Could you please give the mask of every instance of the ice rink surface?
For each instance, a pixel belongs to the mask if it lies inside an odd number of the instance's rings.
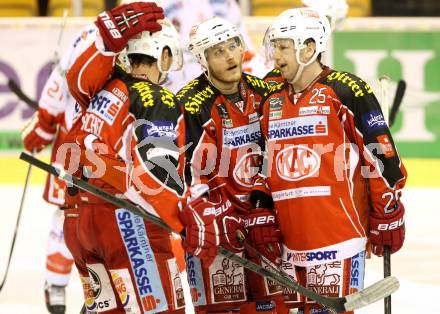
[[[440,205],[440,189],[408,188],[404,190],[403,201],[406,207],[406,241],[403,249],[392,257],[392,274],[399,279],[401,287],[393,296],[393,314],[440,313]],[[34,314],[47,313],[44,302],[43,290],[45,262],[45,247],[54,208],[46,204],[41,198],[43,185],[31,185],[27,196],[17,237],[16,245],[7,281],[0,294],[0,314]],[[0,202],[1,206],[0,225],[0,276],[3,278],[19,206],[23,185],[0,185]],[[77,273],[75,272],[67,289],[67,314],[79,313],[82,305],[82,293]],[[366,286],[382,278],[382,259],[375,257],[367,261],[366,280]],[[355,312],[361,314],[373,314],[383,313],[383,302],[378,302]]]

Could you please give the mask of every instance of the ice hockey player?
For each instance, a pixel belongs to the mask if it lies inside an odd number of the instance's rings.
[[[320,57],[325,50],[331,31],[328,19],[317,11],[305,8],[287,10],[278,16],[268,30],[268,50],[285,81],[277,85],[262,105],[262,134],[265,140],[266,163],[263,169],[274,203],[275,211],[283,237],[283,269],[291,276],[320,294],[330,296],[341,296],[363,289],[365,251],[367,240],[371,242],[372,252],[380,257],[386,244],[393,254],[403,246],[405,232],[404,207],[400,200],[401,192],[406,180],[406,173],[377,100],[370,86],[358,77],[347,72],[333,70],[321,64]],[[330,313],[311,301],[291,294],[288,304],[301,307],[299,313]]]
[[[259,111],[261,98],[270,90],[267,83],[253,76],[242,72],[242,60],[245,49],[241,36],[235,25],[219,17],[214,17],[194,27],[190,35],[189,48],[206,72],[187,84],[176,96],[184,111],[186,132],[186,143],[191,145],[186,152],[186,182],[190,187],[192,202],[182,211],[181,218],[186,227],[185,249],[190,253],[187,257],[187,271],[194,304],[197,313],[239,311],[241,306],[252,300],[257,300],[251,312],[258,310],[268,313],[276,313],[274,298],[281,293],[279,287],[257,275],[248,273],[240,266],[216,254],[218,243],[235,252],[243,252],[243,246],[236,238],[235,233],[237,229],[243,231],[242,218],[250,222],[247,226],[250,243],[271,260],[276,261],[280,254],[279,247],[279,231],[271,208],[272,204],[263,202],[271,197],[259,195],[257,191],[253,200],[249,196],[258,170],[260,150],[257,143],[260,139]],[[272,247],[273,251],[267,250],[268,245]],[[261,263],[255,256],[254,261]]]
[[[51,164],[57,163],[56,158],[59,146],[66,142],[68,133],[72,126],[75,115],[75,101],[68,92],[65,74],[77,56],[94,41],[96,28],[93,24],[82,30],[78,36],[73,40],[69,47],[63,54],[59,62],[53,70],[43,89],[39,102],[39,108],[25,127],[22,134],[24,147],[31,152],[38,152],[52,143]],[[54,314],[65,313],[66,305],[65,288],[68,284],[73,262],[73,258],[65,243],[63,228],[64,220],[64,214],[62,210],[71,206],[65,198],[66,188],[64,181],[48,174],[43,195],[44,200],[58,207],[53,213],[52,224],[48,239],[46,259],[45,288],[45,300],[48,311]]]
[[[144,22],[137,20],[145,7],[152,3],[131,3],[119,7],[100,15],[96,23],[99,30],[95,45],[90,47],[78,59],[68,73],[68,80],[70,91],[85,110],[76,139],[83,149],[84,174],[89,177],[89,182],[113,194],[123,194],[143,207],[148,211],[159,216],[179,233],[182,229],[177,213],[183,185],[177,172],[177,127],[180,111],[172,94],[157,84],[166,76],[166,72],[181,67],[181,55],[177,33],[173,27],[165,21],[161,22],[161,30],[150,24],[141,26],[152,31],[137,32],[135,28]],[[85,262],[94,287],[99,283],[99,294],[85,290],[87,310],[110,313],[130,312],[169,313],[184,313],[184,302],[181,281],[175,259],[171,251],[170,233],[153,225],[124,209],[118,208],[86,193],[80,192],[81,202],[75,215],[80,215],[76,230],[70,229],[71,238],[76,237],[74,258]],[[105,71],[101,72],[99,67],[94,67],[89,73],[77,65],[94,48],[96,53],[90,60],[108,55],[110,61],[96,64],[106,68],[128,42],[127,51],[130,62],[129,74],[115,72],[112,80],[106,83],[103,90],[91,92],[90,80],[94,71],[97,83],[102,84]],[[107,25],[114,25],[120,16],[127,17],[128,30],[118,29],[125,37],[123,42],[112,37]],[[155,19],[163,18],[163,14],[155,9]],[[90,95],[95,95],[90,101]]]

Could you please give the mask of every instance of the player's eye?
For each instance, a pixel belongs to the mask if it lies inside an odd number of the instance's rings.
[[[229,50],[232,51],[233,51],[238,48],[238,44],[234,42],[229,45]]]
[[[214,55],[214,56],[218,57],[222,57],[225,53],[225,49],[221,48],[216,48],[213,53]]]

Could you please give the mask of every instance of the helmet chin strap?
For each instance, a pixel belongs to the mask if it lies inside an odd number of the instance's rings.
[[[213,82],[212,82],[210,73],[209,68],[210,67],[203,67],[201,68],[206,70],[207,71],[203,71],[203,73],[208,81],[215,87],[217,88]]]
[[[304,63],[301,61],[300,60],[300,49],[297,49],[296,52],[295,57],[296,55],[296,59],[299,65],[298,69],[294,77],[289,83],[292,84],[296,83],[300,78],[301,77],[306,66],[310,65],[310,64],[316,60],[318,54],[315,50],[314,54],[308,62]]]
[[[166,73],[159,71],[158,80],[158,85],[162,85],[167,79],[168,75],[167,71]]]

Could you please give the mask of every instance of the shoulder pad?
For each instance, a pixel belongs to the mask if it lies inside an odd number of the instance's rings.
[[[176,94],[176,98],[183,108],[185,112],[187,112],[190,114],[200,114],[202,106],[207,107],[214,102],[218,95],[218,91],[210,85],[208,81],[204,77],[204,73],[202,75],[195,79],[191,81],[186,85]]]
[[[266,82],[271,85],[274,85],[279,83],[284,82],[284,78],[282,77],[281,72],[277,69],[273,69],[273,70],[267,73],[263,79]]]
[[[114,67],[114,71],[113,76],[115,78],[123,78],[128,75],[127,74],[126,70],[122,65],[118,64],[117,63]]]
[[[320,80],[321,83],[325,84],[330,86],[339,97],[342,101],[343,98],[357,98],[365,96],[373,93],[373,89],[364,81],[355,75],[347,72],[339,71],[333,71],[325,77]]]
[[[272,70],[266,74],[264,78],[263,79],[265,80],[269,78],[277,77],[281,76],[281,74],[280,70],[276,69],[274,69]]]
[[[268,83],[261,79],[255,76],[245,73],[244,72],[243,77],[247,85],[254,91],[260,95],[263,96],[270,90],[270,86]]]
[[[270,87],[269,91],[265,94],[261,102],[261,104],[264,104],[271,95],[276,94],[283,90],[283,89],[285,86],[285,82],[281,82],[283,83],[278,83],[274,85],[270,86]]]
[[[166,106],[171,109],[177,107],[174,98],[174,94],[170,92],[167,88],[147,81],[141,81],[134,79],[136,80],[126,82],[129,90],[131,104],[139,103],[143,105],[143,107]]]
[[[277,83],[273,85],[271,85],[269,90],[268,93],[269,94],[273,94],[278,92],[282,90],[285,85],[285,82],[280,82],[282,83]]]

